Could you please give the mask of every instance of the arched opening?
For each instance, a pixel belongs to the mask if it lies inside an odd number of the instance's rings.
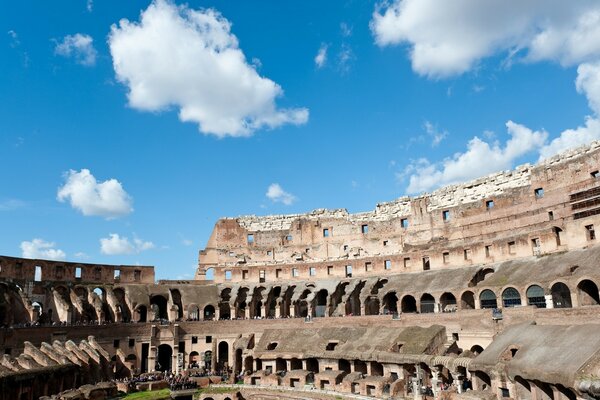
[[[290,366],[291,370],[298,370],[302,369],[302,362],[300,359],[296,358],[292,358],[290,362]]]
[[[410,295],[407,295],[402,298],[401,305],[401,309],[402,313],[413,313],[417,312],[417,308],[416,301],[414,297]]]
[[[177,308],[177,320],[181,320],[183,317],[183,305],[181,299],[181,293],[176,289],[171,289],[170,291],[173,304],[178,307]]]
[[[229,363],[229,344],[225,341],[221,341],[218,346],[218,368],[224,370],[228,369]]]
[[[561,239],[562,229],[558,227],[553,227],[553,232],[555,237],[556,243],[556,247],[561,246]]]
[[[242,349],[238,348],[235,352],[234,372],[235,376],[239,375],[242,369]]]
[[[137,356],[134,354],[130,354],[126,356],[125,361],[128,365],[128,367],[133,373],[136,369],[137,371]]]
[[[503,307],[507,308],[519,306],[521,305],[521,298],[519,293],[515,288],[511,287],[507,288],[503,291],[502,296]]]
[[[200,313],[199,308],[197,305],[193,304],[189,306],[188,311],[188,319],[192,321],[199,321],[200,317]]]
[[[469,309],[475,309],[475,304],[474,293],[470,291],[467,291],[462,294],[461,299],[461,308],[462,310]]]
[[[442,294],[440,298],[440,304],[442,312],[455,312],[457,309],[457,304],[456,297],[451,293],[447,292]]]
[[[254,306],[254,312],[253,317],[260,317],[262,316],[263,304],[262,300],[257,300],[259,301],[255,301]]]
[[[351,365],[349,361],[344,359],[339,359],[338,364],[338,369],[347,373],[350,373],[351,371]]]
[[[379,300],[378,298],[373,296],[369,296],[365,301],[365,315],[378,315],[379,313]]]
[[[36,302],[32,302],[33,314],[32,322],[44,322],[45,318],[45,316],[43,312],[43,308],[41,303],[34,301]]]
[[[249,289],[247,288],[239,288],[238,293],[235,304],[236,306],[236,317],[239,318],[246,318],[247,300]]]
[[[539,400],[554,400],[554,393],[551,386],[548,383],[535,380],[534,382],[536,387],[539,389],[536,393],[536,399]]]
[[[395,292],[391,292],[386,294],[383,298],[383,313],[386,314],[397,314],[398,310],[397,306],[398,304],[398,298]]]
[[[469,287],[473,287],[477,286],[480,282],[484,281],[488,276],[494,273],[494,270],[491,268],[484,268],[482,269],[477,271],[471,279],[469,283],[468,284]]]
[[[219,319],[223,320],[227,320],[231,319],[231,308],[229,304],[230,303],[228,303],[223,302],[219,304],[219,310],[220,312]]]
[[[383,366],[381,363],[374,361],[372,361],[371,364],[371,376],[383,376],[383,370],[384,372]]]
[[[600,304],[599,292],[596,284],[592,281],[587,279],[580,282],[577,287],[578,292],[579,304],[581,306],[596,305]]]
[[[121,288],[116,288],[113,292],[117,300],[119,308],[121,314],[119,319],[123,322],[131,322],[131,313],[128,305],[126,300],[125,291]]]
[[[203,317],[205,321],[209,320],[213,320],[215,316],[215,307],[209,304],[204,307],[203,316]]]
[[[161,344],[163,345],[158,346],[158,354],[156,364],[156,370],[164,372],[165,371],[171,371],[172,362],[172,358],[173,352],[171,346],[165,344]]]
[[[279,373],[287,371],[287,365],[286,361],[282,358],[276,358],[275,363],[275,369],[277,373]]]
[[[167,305],[167,300],[164,296],[160,295],[156,295],[151,297],[150,301],[151,307],[154,312],[154,320],[168,320]]]
[[[308,316],[308,306],[306,300],[298,300],[296,303],[296,316],[304,318]]]
[[[527,289],[526,293],[528,305],[537,307],[538,308],[546,308],[546,303],[544,291],[540,286],[536,285],[532,285]]]
[[[476,386],[474,388],[478,390],[490,390],[491,388],[491,378],[485,372],[481,371],[474,371],[473,373],[472,371],[472,376],[476,382]]]
[[[324,317],[326,316],[326,312],[328,292],[326,289],[321,289],[317,294],[315,298],[314,316],[317,317]]]
[[[306,361],[307,370],[314,373],[318,373],[319,371],[319,364],[317,359],[315,358],[308,358]]]
[[[253,361],[254,361],[252,356],[247,356],[244,361],[244,372],[247,374],[253,371]]]
[[[360,293],[365,285],[366,281],[362,281],[356,285],[346,300],[345,311],[346,315],[359,316],[361,315],[361,306]]]
[[[139,305],[136,309],[137,318],[137,322],[146,322],[147,320],[147,307],[144,305]]]
[[[483,347],[479,345],[473,345],[470,350],[475,356],[481,354],[479,353],[483,352]]]
[[[526,380],[519,376],[515,376],[515,386],[516,396],[512,396],[519,399],[527,400],[531,400],[532,398],[531,388],[530,384]]]
[[[426,293],[421,296],[420,303],[420,312],[423,313],[433,313],[435,310],[435,300],[433,296],[427,293]]]
[[[367,374],[367,363],[361,360],[354,360],[354,366],[355,372],[359,372],[363,374]]]
[[[205,280],[211,281],[214,280],[214,275],[215,271],[213,267],[212,267],[205,269]]]
[[[562,385],[559,384],[555,386],[563,399],[571,400],[575,400],[578,398],[575,394],[571,389],[567,388]]]
[[[198,352],[196,351],[192,351],[189,355],[189,368],[199,368],[200,366],[200,357]]]
[[[480,298],[480,305],[482,309],[493,308],[497,308],[497,300],[496,296],[494,292],[488,289],[481,291]]]
[[[554,308],[570,308],[572,307],[570,291],[566,284],[560,282],[556,282],[551,288],[551,292]]]

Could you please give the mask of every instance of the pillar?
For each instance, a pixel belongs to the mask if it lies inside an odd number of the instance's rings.
[[[276,304],[275,311],[275,318],[281,318],[281,306],[278,302],[278,304]]]
[[[250,319],[250,308],[248,304],[247,305],[245,309],[245,316],[244,314],[245,319]]]
[[[148,361],[147,363],[149,372],[154,372],[156,369],[157,348],[156,346],[155,346],[151,346],[149,350]]]
[[[481,306],[479,296],[478,297],[476,293],[474,295],[474,308],[477,309],[481,309]]]
[[[435,302],[434,305],[434,313],[440,313],[441,308],[441,304],[439,302]]]
[[[554,308],[553,299],[551,293],[550,295],[546,295],[544,296],[545,298],[546,308],[550,309]]]

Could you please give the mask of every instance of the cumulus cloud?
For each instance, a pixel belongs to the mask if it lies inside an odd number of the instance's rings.
[[[137,254],[155,247],[153,243],[148,241],[144,241],[138,238],[134,238],[132,242],[126,237],[122,237],[118,234],[110,233],[108,238],[100,238],[101,252],[103,254],[110,255],[114,255]]]
[[[328,46],[327,44],[323,43],[320,47],[317,54],[314,59],[315,65],[316,63],[317,68],[322,68],[325,64],[327,60],[327,56]]]
[[[276,202],[282,203],[285,205],[289,205],[293,204],[296,200],[295,196],[287,192],[277,183],[272,183],[268,188],[266,193],[266,197],[270,199],[271,201]]]
[[[128,97],[129,105],[138,110],[154,112],[176,107],[181,121],[197,123],[201,132],[218,136],[250,136],[255,130],[263,128],[275,128],[285,124],[303,124],[307,122],[309,113],[307,108],[279,109],[274,101],[283,95],[283,89],[270,79],[260,76],[254,66],[248,63],[235,35],[231,34],[231,23],[214,9],[194,10],[185,5],[178,6],[167,0],[154,0],[141,15],[139,23],[124,19],[112,26],[108,41],[117,79],[129,88]]]
[[[63,251],[54,247],[57,245],[53,242],[48,242],[40,238],[36,238],[31,241],[25,241],[21,242],[20,246],[22,251],[22,257],[27,258],[38,259],[61,260],[66,259],[66,253]]]
[[[103,182],[98,182],[88,169],[83,169],[79,172],[71,170],[65,174],[65,184],[58,189],[57,198],[60,202],[69,201],[72,207],[78,210],[85,216],[100,216],[111,219],[126,215],[133,211],[131,197],[127,194],[118,180],[114,179],[110,179]]]
[[[93,38],[87,34],[75,33],[77,34],[65,36],[62,41],[56,43],[55,54],[65,57],[74,59],[78,63],[85,66],[91,66],[95,65],[96,61],[97,52],[93,45]]]
[[[558,62],[563,65],[574,65],[596,59],[600,56],[600,3],[595,0],[582,0],[575,2],[556,0],[539,1],[499,0],[478,1],[462,0],[447,2],[436,0],[394,0],[377,7],[371,21],[371,28],[377,45],[384,46],[404,44],[408,46],[413,69],[419,74],[431,77],[443,77],[461,74],[473,68],[481,58],[504,52],[510,57],[520,56],[523,61],[538,61],[549,60]]]
[[[534,131],[522,125],[509,121],[506,124],[508,134],[512,137],[502,146],[498,141],[491,143],[487,142],[477,137],[472,138],[467,145],[467,150],[462,153],[457,153],[439,163],[431,163],[426,159],[420,159],[410,164],[402,173],[398,174],[398,178],[402,179],[409,175],[409,182],[406,192],[412,194],[431,190],[441,186],[469,180],[496,171],[512,168],[513,163],[520,157],[540,149],[545,143],[549,133],[542,131]]]

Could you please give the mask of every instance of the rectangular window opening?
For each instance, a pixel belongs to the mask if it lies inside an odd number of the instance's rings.
[[[225,280],[229,280],[228,281],[232,279],[232,271],[230,270],[226,270],[225,273]]]
[[[486,258],[489,258],[491,255],[491,245],[486,245],[485,248],[485,254]]]
[[[212,343],[212,336],[206,336],[205,341],[205,343]]]
[[[134,338],[130,338],[128,342],[128,346],[130,347],[134,347],[135,345],[135,340]]]
[[[448,210],[446,210],[442,212],[442,217],[445,222],[450,220],[450,211]]]
[[[385,241],[384,239],[383,244],[384,247],[388,245],[388,241],[386,239]]]
[[[140,281],[141,279],[141,270],[134,270],[134,280],[136,281]]]
[[[409,227],[409,222],[407,218],[402,218],[401,221],[401,227],[405,229]]]
[[[361,226],[361,230],[362,234],[367,234],[369,230],[369,229],[368,225],[364,224],[362,225]]]
[[[404,258],[403,263],[404,268],[408,268],[410,265],[410,258],[406,257],[408,258]]]
[[[335,350],[335,349],[338,344],[338,342],[329,342],[326,347],[326,351],[331,351]]]
[[[384,263],[384,269],[386,270],[390,270],[392,266],[392,264],[391,260],[385,260]]]
[[[515,254],[516,243],[513,241],[509,242],[508,243],[508,250],[509,254]]]
[[[193,344],[197,344],[198,342],[198,337],[196,336],[192,336],[191,343]]]
[[[309,270],[309,276],[316,276],[316,268],[314,267],[310,267]]]
[[[276,278],[280,278],[282,273],[282,269],[276,269]]]
[[[254,234],[248,234],[247,237],[247,243],[250,244],[254,243]]]
[[[247,280],[248,278],[248,270],[242,270],[242,280]]]
[[[327,266],[327,275],[332,275],[333,273],[333,266]]]
[[[372,263],[370,262],[365,262],[365,271],[368,272],[372,271]]]
[[[423,263],[423,270],[425,271],[430,270],[430,261],[429,257],[423,257],[422,261]]]
[[[544,195],[544,189],[542,188],[537,188],[534,190],[534,194],[536,198],[542,198]]]
[[[345,276],[348,277],[352,277],[352,267],[351,265],[347,265],[345,268]]]
[[[114,272],[114,280],[118,280],[120,279],[121,271],[119,269],[115,269]]]
[[[324,228],[326,229],[323,229],[323,237],[329,237],[330,233],[328,228]]]
[[[597,170],[590,172],[592,178],[596,179],[600,178],[600,172]]]
[[[449,263],[450,257],[450,253],[448,252],[444,252],[443,255],[443,261],[445,264]]]
[[[464,249],[464,260],[468,261],[469,260],[471,259],[471,249]]]
[[[494,201],[492,200],[487,200],[486,203],[486,207],[488,210],[493,208],[494,206]]]
[[[34,281],[39,282],[42,280],[42,267],[40,266],[35,266],[35,268]]]
[[[266,274],[265,270],[260,270],[259,273],[259,283],[265,283],[266,279]]]
[[[119,348],[120,344],[120,340],[119,339],[115,339],[113,342],[113,347],[115,348]]]
[[[285,237],[286,241],[292,241],[293,238],[292,235],[288,235]]]
[[[548,217],[549,221],[550,221],[554,220],[554,216],[553,211],[549,211],[548,213]]]
[[[299,273],[298,275],[298,269],[296,268],[292,268],[292,277],[298,277]]]
[[[595,240],[596,236],[595,235],[594,225],[588,225],[586,226],[585,226],[587,234],[587,239],[590,240]]]

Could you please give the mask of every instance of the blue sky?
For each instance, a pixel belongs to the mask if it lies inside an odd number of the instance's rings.
[[[515,1],[457,2],[451,10],[445,1],[434,0],[301,2],[261,1],[70,1],[10,3],[0,15],[0,141],[3,167],[0,171],[0,254],[104,263],[156,265],[158,278],[192,278],[199,249],[204,247],[216,220],[223,216],[303,212],[318,208],[346,208],[352,212],[371,210],[375,204],[544,158],[566,148],[600,138],[600,6],[597,2]]]

